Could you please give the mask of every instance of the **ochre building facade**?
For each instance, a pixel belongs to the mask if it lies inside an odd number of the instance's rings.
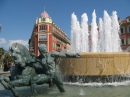
[[[29,51],[35,54],[35,55],[39,55],[38,46],[41,44],[45,44],[47,47],[49,52],[57,51],[60,52],[65,52],[69,50],[70,46],[70,41],[67,37],[67,36],[64,31],[55,24],[49,16],[47,12],[44,10],[39,18],[36,19],[36,23],[35,24],[32,32],[31,37],[29,40]]]
[[[121,42],[121,46],[122,50],[126,50],[130,45],[130,16],[128,16],[128,18],[127,16],[125,20],[121,20],[119,21],[120,25],[120,34]]]

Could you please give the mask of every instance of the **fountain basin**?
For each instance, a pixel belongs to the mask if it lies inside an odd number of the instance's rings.
[[[106,53],[101,52],[99,53],[95,52],[97,53],[81,53],[81,58],[62,58],[59,66],[61,71],[63,75],[67,76],[71,75],[76,76],[105,76],[122,75],[129,75],[130,73],[130,53],[126,52],[113,52],[115,53],[111,52],[108,53],[104,52]]]

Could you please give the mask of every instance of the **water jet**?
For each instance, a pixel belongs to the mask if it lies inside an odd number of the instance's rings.
[[[66,81],[77,82],[82,79],[86,82],[115,82],[119,81],[129,80],[130,68],[130,53],[126,52],[122,52],[120,45],[120,41],[119,34],[120,30],[119,28],[118,17],[116,11],[113,11],[112,16],[109,16],[106,10],[104,10],[104,17],[99,19],[99,23],[96,22],[96,14],[95,9],[92,14],[92,24],[88,26],[88,19],[87,14],[84,13],[81,17],[81,26],[75,14],[73,13],[71,17],[72,21],[71,22],[71,51],[76,53],[80,53],[81,54],[81,58],[77,59],[78,58],[73,58],[69,59],[64,57],[60,63],[60,67],[61,71],[64,76],[64,80]],[[90,26],[91,29],[85,29],[89,27]]]

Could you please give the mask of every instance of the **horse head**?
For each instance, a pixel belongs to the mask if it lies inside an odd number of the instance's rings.
[[[9,49],[11,53],[11,54],[14,58],[15,60],[15,64],[20,65],[22,67],[23,67],[28,63],[30,63],[31,57],[31,56],[27,48],[23,45],[19,43],[13,43],[10,47]]]

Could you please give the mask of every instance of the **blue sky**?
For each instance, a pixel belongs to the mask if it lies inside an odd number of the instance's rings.
[[[97,18],[97,22],[100,17],[102,18],[103,16],[103,11],[106,10],[110,16],[112,13],[112,11],[117,11],[117,14],[120,19],[124,19],[128,16],[130,16],[130,10],[129,12],[130,6],[130,0],[0,0],[0,24],[2,24],[2,28],[0,34],[0,47],[2,47],[7,50],[8,50],[10,44],[13,42],[17,41],[23,44],[27,47],[28,47],[28,41],[31,35],[33,27],[35,23],[36,18],[38,18],[44,10],[44,6],[46,10],[46,11],[52,19],[54,23],[58,25],[67,35],[70,39],[71,27],[71,14],[74,12],[78,18],[79,22],[81,18],[81,16],[83,13],[87,13],[88,17],[89,21],[88,19],[89,24],[91,23],[92,13],[95,8]]]

